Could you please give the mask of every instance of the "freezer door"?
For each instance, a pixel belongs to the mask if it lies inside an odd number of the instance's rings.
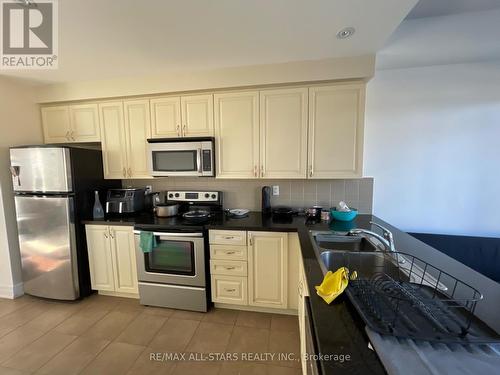
[[[31,192],[44,192],[48,193],[61,192],[68,192],[72,191],[72,184],[71,169],[69,149],[61,147],[27,147],[25,148],[14,148],[10,150],[11,165],[10,169],[12,177],[14,191]]]
[[[38,196],[16,195],[15,199],[24,286],[25,293],[36,296],[54,299],[67,300],[73,300],[79,298],[78,270],[77,265],[75,232],[73,216],[73,198],[57,196]]]

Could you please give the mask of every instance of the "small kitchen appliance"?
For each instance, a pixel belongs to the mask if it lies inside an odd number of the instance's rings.
[[[106,205],[106,214],[131,214],[139,212],[144,209],[145,195],[145,190],[137,188],[121,188],[119,189],[109,189],[107,194]]]
[[[219,191],[188,191],[166,191],[166,204],[179,204],[177,217],[161,218],[153,224],[134,226],[140,302],[144,305],[148,305],[189,310],[206,312],[208,308],[209,293],[208,288],[208,233],[204,225],[223,216],[223,193]],[[157,245],[148,253],[144,253],[140,247],[140,234],[142,230],[153,232]]]
[[[211,177],[215,176],[214,157],[214,137],[197,137],[199,138],[148,139],[149,156],[148,160],[150,172],[153,177],[184,176]]]
[[[261,209],[263,217],[264,216],[270,216],[272,211],[271,210],[271,187],[267,186],[263,186],[262,189],[262,199],[261,203],[262,205]]]

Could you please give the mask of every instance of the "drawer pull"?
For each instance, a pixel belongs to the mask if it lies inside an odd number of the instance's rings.
[[[229,240],[236,238],[233,236],[224,236],[224,239]]]
[[[229,289],[225,288],[224,290],[227,292],[234,292],[237,290],[235,288]]]
[[[235,251],[226,251],[226,253],[225,251],[226,255],[231,255],[235,254]]]
[[[225,267],[226,270],[233,270],[237,267],[232,266],[228,267],[230,266]]]

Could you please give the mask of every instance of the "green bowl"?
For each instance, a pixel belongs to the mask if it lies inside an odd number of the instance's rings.
[[[358,213],[357,209],[353,208],[352,207],[350,211],[337,211],[335,207],[334,207],[330,209],[331,217],[335,220],[342,221],[346,222],[351,221],[358,215]]]

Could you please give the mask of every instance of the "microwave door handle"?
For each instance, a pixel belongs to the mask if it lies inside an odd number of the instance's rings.
[[[198,170],[198,174],[202,175],[202,164],[201,160],[202,150],[200,147],[197,152],[197,160]]]

